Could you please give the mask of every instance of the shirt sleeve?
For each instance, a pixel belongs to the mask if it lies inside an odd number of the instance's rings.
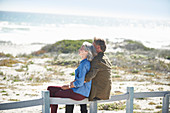
[[[85,79],[86,82],[88,82],[94,78],[98,72],[99,71],[99,67],[98,63],[99,63],[96,59],[95,61],[93,60],[92,59],[90,71],[86,74]]]
[[[89,68],[87,64],[85,63],[81,64],[79,66],[79,72],[77,78],[75,82],[73,82],[73,84],[75,87],[79,87],[83,86],[85,78],[86,73],[89,71]]]

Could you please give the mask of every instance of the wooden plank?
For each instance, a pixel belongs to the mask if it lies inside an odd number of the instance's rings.
[[[170,91],[161,91],[159,92],[142,92],[134,93],[134,98],[140,98],[153,97],[164,97],[164,95],[169,94],[170,94]]]
[[[68,98],[60,98],[50,97],[50,104],[69,104],[67,105],[72,104],[88,104],[92,102],[93,101],[88,101],[88,98],[86,98],[80,101],[78,101]]]
[[[13,109],[22,108],[35,106],[42,105],[42,97],[41,99],[37,99],[24,101],[17,102],[5,103],[1,103],[0,106],[0,110],[4,110]]]
[[[99,100],[96,102],[100,103],[111,102],[115,101],[124,100],[128,99],[129,94],[127,93],[124,94],[111,96],[112,97],[108,100]]]
[[[79,101],[73,100],[69,98],[60,98],[50,97],[50,104],[89,104],[93,102],[94,101],[88,101],[88,98],[86,98],[83,100]],[[125,93],[125,94],[110,96],[112,97],[108,100],[98,100],[97,103],[102,103],[115,101],[124,100],[128,99],[128,93]]]

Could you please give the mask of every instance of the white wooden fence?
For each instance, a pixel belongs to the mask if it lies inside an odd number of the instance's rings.
[[[50,98],[49,95],[49,91],[42,91],[42,98],[38,99],[31,100],[25,101],[16,102],[8,103],[1,103],[0,106],[0,110],[6,110],[20,108],[35,106],[42,105],[42,113],[50,113],[50,104],[90,104],[90,113],[97,113],[97,103],[104,103],[116,101],[123,100],[127,100],[126,103],[126,113],[133,113],[133,102],[134,98],[138,98],[155,97],[163,97],[162,113],[168,113],[169,111],[169,103],[170,91],[166,91],[152,92],[140,92],[134,93],[134,88],[132,87],[127,87],[127,93],[124,94],[111,96],[112,97],[108,100],[90,101],[87,100],[89,99],[85,99],[81,101],[76,101],[71,99],[65,98]]]

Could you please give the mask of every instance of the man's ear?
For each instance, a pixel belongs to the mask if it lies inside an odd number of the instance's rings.
[[[97,45],[97,49],[100,49],[100,47],[101,46]]]
[[[100,47],[100,45],[97,46],[98,50],[102,51]]]

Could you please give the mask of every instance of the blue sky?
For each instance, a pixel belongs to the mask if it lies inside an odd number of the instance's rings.
[[[91,15],[108,16],[115,16],[126,17],[153,18],[166,18],[170,19],[170,0],[0,0],[0,10],[3,11],[13,11],[32,12],[39,12],[50,13],[67,14],[86,15],[93,16]]]

